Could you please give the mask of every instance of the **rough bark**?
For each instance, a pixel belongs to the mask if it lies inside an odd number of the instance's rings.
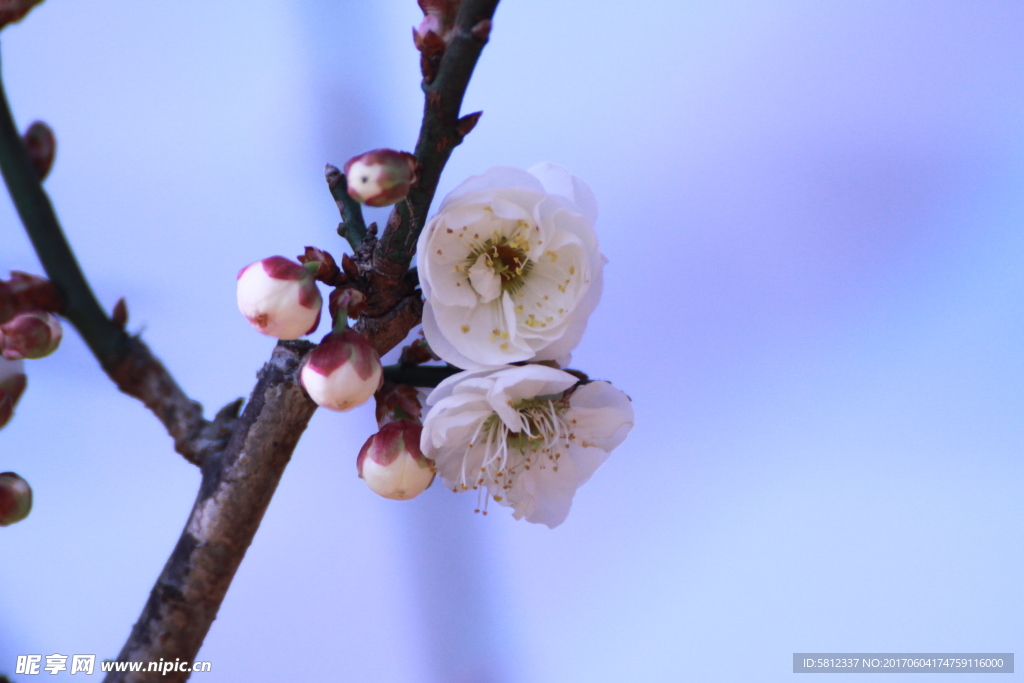
[[[304,356],[314,346],[307,342],[280,342],[259,374],[258,382],[225,450],[210,457],[204,465],[201,488],[184,529],[117,661],[193,661],[212,623],[235,574],[255,534],[294,449],[316,407],[298,384],[297,371]],[[185,681],[189,673],[115,672],[106,675],[106,683],[141,683],[149,681]]]

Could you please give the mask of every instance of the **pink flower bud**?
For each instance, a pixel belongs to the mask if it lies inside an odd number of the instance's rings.
[[[394,204],[404,198],[413,184],[418,180],[417,163],[413,155],[388,149],[377,149],[352,158],[345,164],[344,171],[347,178],[348,192],[353,199],[371,206],[380,207]]]
[[[10,360],[29,359],[38,359],[49,355],[57,349],[62,337],[62,327],[58,318],[52,314],[42,311],[32,310],[20,313],[7,323],[0,327],[0,348],[4,357]]]
[[[322,298],[313,277],[305,267],[280,256],[273,256],[254,263],[242,269],[238,275],[237,297],[239,310],[258,332],[283,340],[293,340],[313,332],[319,324],[322,302]]]
[[[357,458],[357,471],[371,490],[384,497],[396,500],[407,500],[417,496],[429,487],[436,475],[433,461],[425,457],[420,449],[421,425],[409,420],[399,420],[385,425],[364,444]]]
[[[23,361],[11,361],[0,358],[0,428],[6,425],[13,414],[15,407],[27,384],[27,378],[23,371]]]
[[[300,381],[312,400],[320,406],[337,411],[346,411],[365,403],[380,387],[383,381],[383,372],[377,352],[372,348],[363,336],[352,329],[326,335],[320,345],[308,355],[300,372]]]
[[[30,487],[24,479],[12,472],[0,473],[0,526],[8,526],[26,518],[31,510],[32,504],[32,492]]]
[[[414,27],[413,32],[414,43],[419,51],[430,54],[435,54],[443,51],[445,45],[443,37],[445,30],[442,20],[437,15],[431,14],[426,14],[418,27]]]

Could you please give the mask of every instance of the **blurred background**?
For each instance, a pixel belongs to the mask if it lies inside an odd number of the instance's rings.
[[[355,453],[373,428],[372,409],[314,415],[198,658],[212,662],[211,681],[318,680],[431,683],[560,683],[571,681],[790,680],[793,652],[1024,652],[1024,500],[1024,5],[1014,1],[674,2],[645,3],[504,1],[462,109],[485,114],[447,167],[438,196],[490,166],[557,162],[588,181],[598,197],[607,289],[572,364],[632,395],[638,421],[631,435],[578,494],[567,522],[555,531],[513,520],[505,507],[474,516],[475,498],[435,487],[413,502],[376,498],[355,475]],[[126,296],[130,321],[207,413],[248,392],[274,341],[253,333],[235,307],[235,272],[256,259],[316,245],[341,255],[337,212],[323,180],[323,167],[375,147],[413,148],[423,105],[410,29],[421,17],[415,1],[283,0],[155,3],[48,0],[0,38],[5,82],[19,128],[43,118],[58,135],[57,160],[47,186],[70,240],[104,307]],[[138,402],[118,393],[72,330],[57,355],[28,364],[29,388],[0,438],[0,470],[15,470],[33,485],[36,505],[28,520],[0,531],[0,672],[13,673],[17,654],[118,654],[188,516],[200,473],[176,454],[161,426]],[[7,198],[0,201],[0,268],[42,272]]]

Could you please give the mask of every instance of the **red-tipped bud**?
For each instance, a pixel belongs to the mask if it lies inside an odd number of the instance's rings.
[[[36,359],[50,355],[58,348],[62,337],[62,327],[58,318],[52,314],[42,311],[34,310],[20,313],[11,320],[0,327],[0,349],[4,358],[9,360]]]
[[[40,180],[45,180],[52,166],[55,157],[56,143],[54,133],[47,124],[41,121],[36,121],[30,125],[23,137],[24,144],[30,160]]]
[[[240,271],[237,277],[237,297],[239,310],[256,330],[269,336],[284,340],[297,339],[314,331],[319,324],[322,305],[322,298],[313,276],[305,267],[280,256],[273,256],[251,264]]]
[[[319,406],[338,411],[346,411],[363,404],[380,388],[383,380],[383,371],[377,353],[360,333],[351,330],[327,334],[316,349],[307,356],[300,372],[300,381],[310,396]]]
[[[24,479],[12,472],[0,473],[0,526],[7,526],[25,519],[31,511],[32,503],[32,492],[30,487]]]
[[[23,371],[23,361],[11,361],[0,358],[0,428],[6,425],[12,416],[16,405],[27,385],[27,378]]]
[[[413,28],[414,44],[419,51],[431,55],[441,52],[445,46],[444,37],[445,28],[441,18],[433,14],[426,14],[418,27]]]
[[[345,164],[344,171],[347,178],[348,193],[355,200],[373,207],[380,207],[394,204],[406,197],[411,187],[418,179],[416,158],[411,154],[387,149],[377,149],[352,158]]]
[[[357,471],[372,491],[386,498],[397,500],[406,500],[416,497],[430,486],[435,475],[434,462],[424,456],[420,448],[422,426],[412,421],[400,420],[385,425],[364,444],[357,458]]]

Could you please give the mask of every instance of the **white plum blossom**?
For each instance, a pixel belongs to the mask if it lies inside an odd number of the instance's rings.
[[[239,310],[256,330],[269,336],[284,340],[297,339],[314,331],[319,323],[322,306],[322,298],[312,274],[303,266],[280,256],[273,256],[251,264],[239,271],[237,278],[237,299]]]
[[[445,485],[454,491],[475,490],[502,505],[514,508],[514,517],[555,528],[566,519],[576,490],[585,483],[633,427],[634,413],[629,397],[605,381],[593,381],[576,387],[578,379],[570,373],[547,366],[533,364],[459,373],[443,381],[427,399],[431,406],[424,423],[420,449],[433,461]]]
[[[439,210],[422,231],[417,244],[419,277],[426,302],[423,315],[424,333],[433,351],[445,361],[464,369],[480,369],[529,360],[554,360],[563,366],[567,364],[601,295],[603,259],[593,227],[597,217],[596,199],[587,184],[559,167],[541,163],[528,171],[500,166],[464,181],[444,199]]]

